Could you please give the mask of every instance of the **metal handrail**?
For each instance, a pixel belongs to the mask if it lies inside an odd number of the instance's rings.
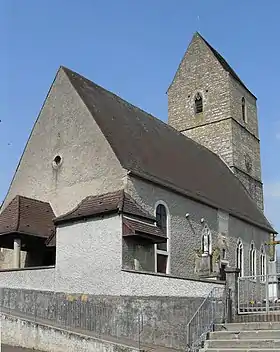
[[[212,289],[206,297],[198,308],[195,312],[194,314],[187,325],[187,330],[194,319],[195,317],[201,309],[207,300],[209,299],[213,292],[215,288],[213,289]]]
[[[216,299],[217,298],[215,294],[217,290],[221,290],[221,288],[215,287],[214,287],[206,297],[197,309],[190,320],[187,325],[187,344],[186,342],[187,351],[194,351],[198,350],[198,346],[195,345],[200,341],[202,342],[204,336],[206,336],[208,332],[212,331],[216,318],[215,314],[219,314],[214,308],[212,299]],[[195,319],[199,316],[200,312],[201,312],[202,316],[206,310],[210,316],[211,315],[209,319],[209,323],[206,323],[206,328],[205,326],[204,330],[199,332],[199,329],[196,330],[200,333],[194,341],[191,341],[191,325]],[[211,312],[209,313],[209,309],[205,307],[208,302],[211,302]],[[222,288],[223,292],[222,296],[225,298],[224,293],[225,295],[225,289],[224,287]]]

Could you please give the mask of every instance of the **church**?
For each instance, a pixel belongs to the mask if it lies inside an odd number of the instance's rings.
[[[95,286],[102,281],[106,292],[118,286],[119,277],[126,286],[132,285],[130,281],[119,274],[126,272],[139,272],[199,280],[225,280],[225,268],[238,267],[241,275],[266,275],[271,257],[266,245],[276,233],[264,214],[263,191],[256,98],[225,60],[199,33],[195,33],[168,89],[168,124],[163,122],[66,67],[60,67],[41,109],[2,205],[0,215],[0,269],[14,271],[28,268],[54,266],[56,271],[56,280],[61,279],[58,289],[71,292],[89,292],[88,286],[95,272]]]

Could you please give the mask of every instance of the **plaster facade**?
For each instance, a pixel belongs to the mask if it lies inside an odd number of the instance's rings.
[[[260,151],[256,99],[242,84],[235,79],[223,67],[208,45],[200,35],[195,34],[168,90],[168,120],[169,124],[190,138],[203,145],[220,156],[236,175],[243,184],[260,209],[263,210],[263,192],[261,178]],[[202,96],[203,104],[203,112],[195,114],[195,97],[198,92]],[[242,118],[242,98],[245,98],[245,111],[246,121]]]
[[[216,286],[220,287],[223,283],[216,283],[176,278],[165,275],[156,275],[138,272],[129,272],[123,270],[122,255],[122,229],[120,215],[103,218],[93,219],[83,222],[79,222],[66,226],[57,227],[57,251],[55,285],[55,291],[60,292],[79,292],[97,295],[158,296],[170,296],[203,297],[209,293]]]
[[[117,190],[123,187],[123,178],[126,173],[121,166],[111,147],[70,82],[64,71],[60,68],[32,131],[2,207],[3,209],[17,194],[43,201],[50,202],[56,217],[71,210],[83,199],[89,195],[95,195]],[[52,167],[55,156],[61,156],[61,164],[57,167]]]
[[[54,290],[55,280],[55,268],[53,267],[44,268],[28,269],[17,269],[1,271],[0,274],[0,288],[5,288],[3,287],[18,289],[29,289],[50,291]]]

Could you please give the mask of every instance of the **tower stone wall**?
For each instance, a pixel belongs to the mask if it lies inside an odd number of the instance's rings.
[[[181,62],[173,80],[168,90],[168,120],[169,124],[190,138],[203,145],[221,157],[242,183],[260,209],[263,210],[263,189],[261,179],[260,147],[258,131],[258,124],[256,98],[244,85],[225,61],[197,32],[193,38]],[[198,93],[203,97],[203,111],[197,114],[195,110],[195,98]],[[242,101],[245,101],[244,108],[242,108]]]

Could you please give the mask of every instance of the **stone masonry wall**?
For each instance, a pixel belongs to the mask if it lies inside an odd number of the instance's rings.
[[[232,78],[230,77],[231,114],[234,120],[232,122],[233,159],[233,171],[245,187],[251,196],[256,202],[259,208],[262,210],[264,209],[263,200],[263,189],[261,171],[261,161],[257,111],[256,100],[248,91]],[[242,117],[241,100],[244,96],[246,103],[246,122],[243,121]],[[246,167],[246,161],[249,161],[250,167]]]
[[[232,133],[231,122],[228,118],[228,120],[222,120],[213,124],[208,124],[200,126],[196,128],[189,129],[181,133],[194,140],[198,143],[206,147],[212,151],[220,156],[225,163],[229,166],[233,164],[232,141]]]
[[[199,36],[195,35],[178,69],[171,85],[168,91],[168,123],[175,128],[180,131],[195,127],[230,117],[230,110],[229,81],[228,75],[214,57],[206,45]],[[197,92],[202,93],[204,104],[204,109],[202,115],[195,116],[194,111],[194,98]]]
[[[259,138],[258,122],[257,109],[256,98],[251,94],[238,82],[231,76],[229,76],[229,82],[230,104],[230,109],[231,117],[237,121],[257,138]],[[245,98],[246,106],[246,114],[247,120],[248,121],[244,122],[242,116],[242,107],[241,102],[243,97]]]
[[[264,206],[263,202],[264,198],[263,197],[263,187],[262,183],[254,179],[245,173],[239,170],[240,169],[233,168],[236,175],[242,183],[250,195],[257,204],[262,211]]]
[[[236,256],[237,244],[240,237],[244,246],[245,275],[249,275],[249,248],[252,240],[255,244],[257,253],[257,272],[259,272],[260,252],[261,245],[269,240],[269,233],[261,229],[227,214],[222,217],[220,211],[169,191],[163,188],[134,177],[130,177],[127,186],[127,192],[131,194],[137,202],[152,214],[155,212],[155,206],[158,201],[162,201],[167,205],[170,218],[169,222],[170,226],[168,236],[170,243],[170,274],[190,278],[196,278],[199,276],[195,272],[195,250],[201,249],[201,238],[203,225],[201,219],[209,226],[212,234],[213,249],[217,246],[221,246],[221,243],[225,243],[226,255],[226,259],[231,267],[236,267]],[[186,219],[186,213],[190,215]]]
[[[244,185],[261,210],[263,210],[263,195],[261,179],[260,147],[259,142],[256,98],[225,70],[201,37],[195,34],[179,66],[168,92],[168,120],[169,124],[187,136],[218,154],[228,165]],[[195,96],[199,92],[203,98],[203,112],[195,115]],[[246,103],[246,123],[242,117],[242,100],[244,96]],[[245,165],[245,157],[252,165],[249,170]],[[238,169],[246,172],[247,176],[241,175]],[[259,185],[254,179],[260,180]]]

